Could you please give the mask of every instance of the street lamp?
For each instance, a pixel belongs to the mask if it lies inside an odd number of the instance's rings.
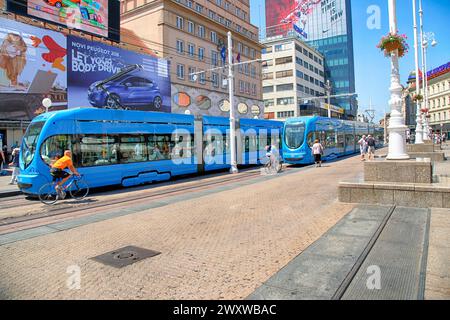
[[[391,83],[390,87],[391,97],[389,101],[391,112],[390,111],[389,134],[389,150],[386,159],[391,160],[405,160],[409,159],[409,155],[406,152],[406,139],[405,137],[407,128],[404,123],[404,119],[401,111],[402,99],[401,97],[402,87],[400,83],[400,79],[398,55],[398,50],[391,52]],[[396,0],[388,0],[390,34],[397,34],[396,4]]]
[[[427,115],[429,111],[428,102],[428,87],[427,66],[427,50],[430,40],[433,48],[437,45],[437,41],[435,40],[435,36],[433,32],[425,32],[427,33],[422,32],[422,36],[423,40],[422,42],[423,52],[423,61],[424,65],[423,80],[424,93],[425,107]],[[423,140],[430,140],[429,134],[430,132],[429,122],[429,118],[425,116],[425,127]]]
[[[42,101],[42,105],[45,107],[46,111],[47,114],[48,110],[52,105],[52,100],[49,98],[44,98]]]
[[[329,81],[328,79],[324,87],[327,93],[327,97],[328,111],[328,118],[331,118],[331,113],[330,98],[332,87],[330,83],[330,79]]]

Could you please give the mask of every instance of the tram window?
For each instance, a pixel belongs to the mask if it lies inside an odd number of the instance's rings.
[[[170,151],[171,147],[171,135],[154,135],[148,137],[148,147],[149,159],[150,161],[167,160],[171,160],[171,155]]]
[[[345,136],[345,144],[347,147],[350,146],[354,146],[355,144],[355,137],[353,135],[347,134]]]
[[[80,143],[80,159],[79,164],[84,167],[97,166],[116,164],[118,163],[120,149],[119,145],[116,141],[115,137],[111,136],[103,135],[90,135],[88,136],[82,136]]]
[[[28,128],[26,132],[23,140],[22,149],[20,153],[23,162],[26,168],[30,165],[34,157],[36,151],[36,147],[38,139],[45,122],[33,122]]]
[[[42,160],[47,164],[50,165],[55,161],[64,155],[65,150],[72,150],[73,145],[72,140],[69,135],[57,135],[48,138],[42,145],[40,151]],[[74,163],[77,163],[76,158],[78,156],[76,152],[74,152],[73,156]]]
[[[337,141],[336,131],[334,130],[330,130],[326,131],[326,143],[325,143],[327,148],[335,148],[337,145]]]
[[[297,149],[301,147],[304,142],[305,128],[305,124],[303,123],[299,123],[295,124],[287,124],[285,128],[285,142],[288,147],[292,149]]]
[[[307,142],[309,147],[312,148],[313,145],[315,140],[315,132],[309,132],[307,138]]]
[[[147,161],[147,148],[145,142],[145,136],[120,136],[120,163],[130,163]]]
[[[230,154],[231,152],[230,140],[230,136],[228,135],[223,135],[224,147],[226,154]]]
[[[340,148],[344,148],[345,146],[345,137],[343,133],[338,133],[337,136],[337,147]]]
[[[171,153],[172,159],[181,158],[188,158],[192,157],[193,150],[194,144],[194,136],[192,135],[188,135],[185,134],[177,136],[174,137],[175,141],[174,145],[171,151]]]

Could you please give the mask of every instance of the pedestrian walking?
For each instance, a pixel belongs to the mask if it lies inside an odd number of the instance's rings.
[[[324,152],[324,149],[322,145],[318,139],[316,139],[312,147],[312,151],[314,158],[316,168],[317,167],[321,167],[322,160],[321,158]]]
[[[367,144],[366,137],[364,134],[359,141],[358,142],[358,143],[360,146],[361,161],[365,161],[365,155],[367,152]]]
[[[368,152],[368,157],[369,161],[372,160],[374,160],[375,151],[375,147],[376,143],[374,138],[369,134],[367,138],[367,142]]]
[[[13,168],[12,177],[9,184],[12,185],[16,183],[17,183],[17,178],[20,172],[19,165],[19,156],[20,150],[19,148],[15,148],[12,152],[12,162],[8,165],[11,166]]]
[[[0,149],[0,175],[3,175],[3,168],[5,162],[6,164],[6,158],[2,149]]]

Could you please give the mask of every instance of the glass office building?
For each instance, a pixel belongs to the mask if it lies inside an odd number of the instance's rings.
[[[325,71],[326,79],[330,80],[332,87],[332,95],[350,94],[355,92],[354,61],[351,10],[350,0],[266,0],[266,37],[270,38],[290,35],[294,34],[324,55],[325,59]],[[357,110],[357,103],[356,96],[332,98],[331,103],[345,109],[347,118],[356,118]]]

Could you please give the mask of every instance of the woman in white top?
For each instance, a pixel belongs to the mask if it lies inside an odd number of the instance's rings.
[[[319,141],[320,140],[316,139],[312,147],[312,152],[313,154],[316,167],[321,167],[321,163],[322,163],[321,157],[323,153],[323,147]]]
[[[358,143],[360,146],[361,161],[364,161],[365,159],[365,155],[367,152],[367,144],[366,137],[364,134],[361,139],[358,142]]]

